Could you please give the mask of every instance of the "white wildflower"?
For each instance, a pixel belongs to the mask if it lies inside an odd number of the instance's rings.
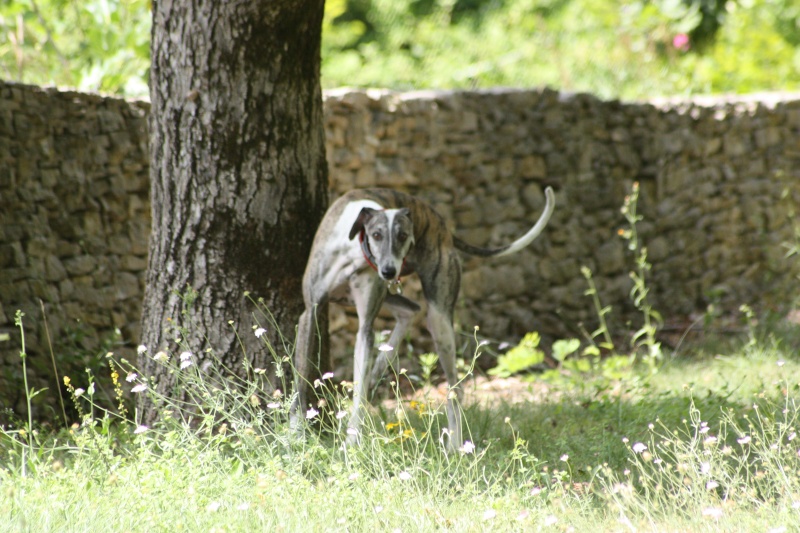
[[[147,390],[147,385],[140,383],[132,388],[131,391],[133,393],[139,393],[144,391]]]
[[[644,443],[638,442],[632,446],[632,450],[636,453],[642,454],[641,453],[647,450],[647,446]]]
[[[722,509],[715,507],[709,507],[702,510],[702,515],[705,516],[716,519],[718,519],[722,517],[724,513],[723,513]]]
[[[141,355],[142,354],[146,352],[147,352],[147,347],[143,344],[142,344],[137,347],[137,354]]]
[[[132,382],[136,380],[138,376],[136,373],[132,372],[126,376],[126,381],[128,382]]]
[[[143,425],[139,425],[134,431],[133,433],[138,435],[144,433],[149,429],[148,426]]]
[[[307,410],[306,415],[306,419],[312,419],[318,415],[320,411],[318,411],[312,407]]]
[[[405,481],[409,480],[413,477],[412,476],[409,472],[405,471],[403,471],[398,474],[398,478],[401,480]]]
[[[266,332],[266,329],[264,328],[258,327],[254,332],[255,336],[258,338],[262,337]]]
[[[470,441],[465,441],[463,445],[460,449],[461,452],[465,454],[472,454],[475,450],[475,445]]]

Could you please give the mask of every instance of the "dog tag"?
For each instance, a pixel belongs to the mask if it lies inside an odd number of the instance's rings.
[[[390,295],[402,295],[402,282],[398,279],[394,279],[396,280],[391,280],[387,282],[387,289]]]

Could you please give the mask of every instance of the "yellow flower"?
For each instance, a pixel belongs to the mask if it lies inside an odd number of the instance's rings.
[[[63,379],[65,386],[69,386],[71,381],[69,377],[65,375]]]

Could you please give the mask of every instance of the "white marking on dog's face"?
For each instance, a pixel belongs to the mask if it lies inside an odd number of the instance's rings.
[[[392,280],[398,277],[402,269],[404,259],[415,242],[413,234],[413,225],[409,215],[409,210],[405,208],[399,209],[390,209],[374,213],[364,225],[364,230],[379,276],[386,280]]]

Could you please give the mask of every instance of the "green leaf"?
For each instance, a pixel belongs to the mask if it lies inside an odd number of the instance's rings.
[[[596,357],[600,356],[600,350],[598,346],[594,345],[589,345],[583,350],[582,355],[585,356],[591,356]]]
[[[580,358],[578,359],[572,359],[568,360],[563,363],[563,368],[574,371],[583,373],[591,371],[591,364],[589,360],[584,358]]]
[[[559,340],[554,342],[552,349],[552,357],[561,363],[570,355],[580,348],[580,341],[577,339],[568,339],[566,340]]]
[[[508,377],[514,374],[527,369],[532,366],[541,363],[544,359],[544,353],[537,348],[541,339],[537,332],[533,332],[525,335],[518,345],[499,357],[497,366],[489,370],[488,374],[501,377]]]

